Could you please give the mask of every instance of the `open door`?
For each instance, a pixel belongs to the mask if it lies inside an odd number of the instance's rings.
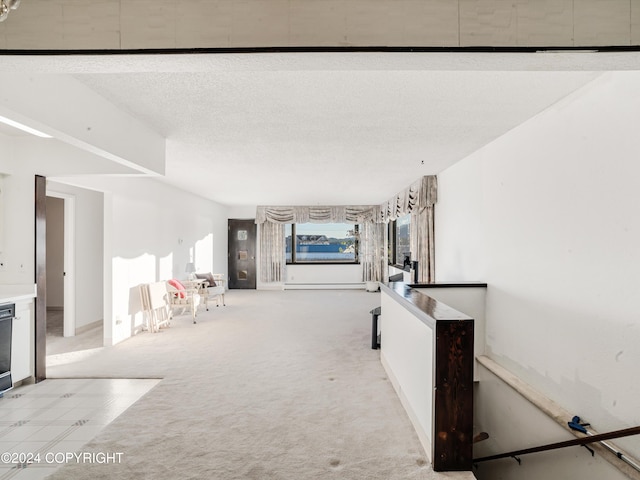
[[[248,220],[228,219],[228,261],[229,289],[256,289],[256,234],[257,230],[255,222],[253,219]]]

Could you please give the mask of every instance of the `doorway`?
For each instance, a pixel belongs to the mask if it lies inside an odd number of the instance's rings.
[[[47,224],[46,239],[46,273],[47,295],[46,299],[47,321],[46,328],[48,337],[53,336],[60,337],[64,336],[64,219],[64,199],[46,196],[46,220]]]
[[[76,330],[75,305],[75,254],[75,195],[66,194],[48,191],[46,198],[46,275],[47,295],[46,299],[47,317],[47,335],[68,337],[75,336]]]
[[[103,289],[104,249],[104,193],[49,181],[47,185],[46,235],[47,239],[45,284],[47,288],[46,305],[47,319],[46,338],[47,364],[52,365],[66,361],[63,356],[77,351],[101,348],[104,344],[104,293]]]
[[[255,220],[228,219],[228,263],[229,285],[229,289],[256,289],[256,227]]]

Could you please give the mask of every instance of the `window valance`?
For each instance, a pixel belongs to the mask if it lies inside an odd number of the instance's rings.
[[[377,206],[367,205],[369,206],[261,206],[257,207],[256,218],[256,224],[262,224],[267,222],[284,224],[289,223],[356,223],[373,222],[376,215]]]
[[[433,206],[437,201],[437,176],[424,176],[412,184],[407,188],[397,194],[386,202],[380,205],[377,217],[377,223],[386,223],[413,212],[419,212],[425,208]]]
[[[420,211],[425,208],[433,206],[437,201],[437,176],[424,176],[387,201],[379,205],[349,206],[261,206],[257,207],[255,223],[260,224],[267,222],[284,224],[289,223],[387,223],[409,213]]]

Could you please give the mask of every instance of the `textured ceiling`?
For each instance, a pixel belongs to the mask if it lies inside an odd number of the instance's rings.
[[[41,73],[68,73],[167,138],[167,166],[164,181],[227,205],[286,204],[361,204],[380,203],[424,174],[437,174],[585,85],[606,68],[636,68],[638,56],[581,53],[565,54],[437,54],[352,53],[262,54],[236,55],[113,56],[44,58],[37,65]],[[33,70],[23,59],[11,58],[15,69]]]

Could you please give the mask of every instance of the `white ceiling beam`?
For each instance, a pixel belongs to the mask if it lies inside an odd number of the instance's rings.
[[[163,175],[165,170],[165,139],[146,125],[126,112],[118,108],[69,75],[45,75],[11,74],[0,74],[0,83],[5,87],[0,94],[0,115],[11,119],[49,135],[73,146],[146,174]]]

